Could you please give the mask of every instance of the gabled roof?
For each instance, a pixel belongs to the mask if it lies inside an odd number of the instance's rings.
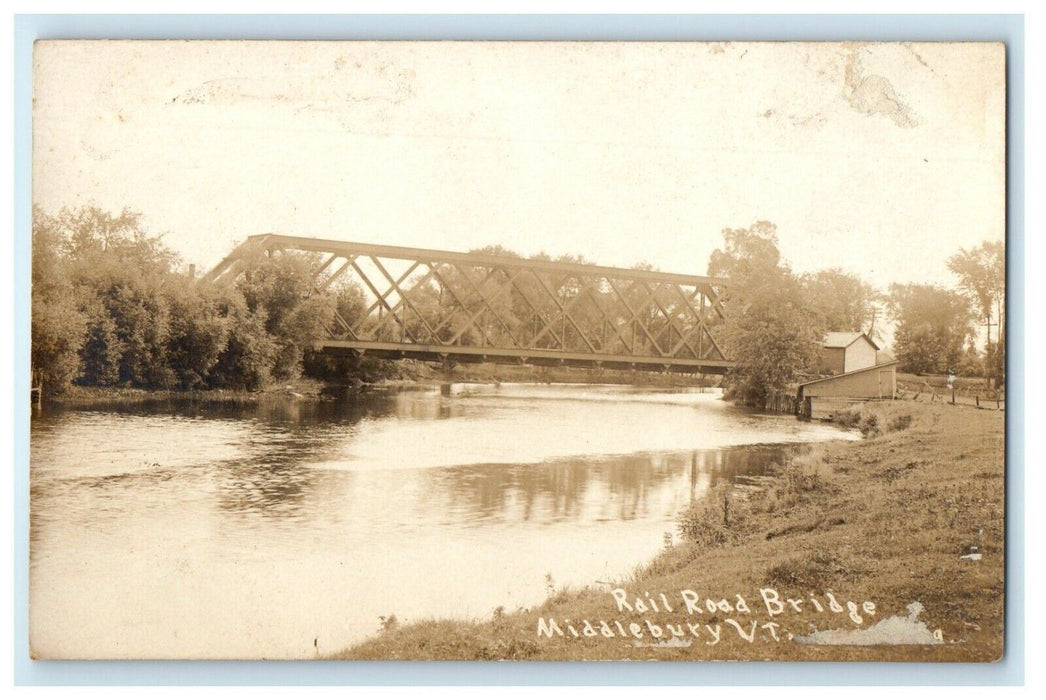
[[[844,348],[848,347],[863,336],[877,351],[881,349],[877,343],[869,336],[865,333],[859,332],[829,332],[825,334],[824,345],[825,348]]]

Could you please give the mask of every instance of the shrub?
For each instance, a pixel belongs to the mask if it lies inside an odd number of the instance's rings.
[[[385,633],[390,632],[398,628],[399,622],[395,614],[391,614],[387,616],[379,616],[380,626],[380,632]]]
[[[773,467],[772,471],[777,478],[764,490],[754,492],[747,503],[751,510],[762,512],[774,512],[789,509],[811,494],[823,491],[832,491],[836,488],[830,480],[836,469],[830,464],[828,452],[822,446],[815,446],[804,453],[794,457],[787,464]]]
[[[851,429],[859,426],[861,419],[861,412],[857,409],[852,408],[843,411],[839,411],[833,414],[833,422],[845,428]]]
[[[743,539],[747,531],[749,506],[732,486],[726,485],[711,490],[705,498],[691,506],[680,520],[679,529],[681,536],[686,540],[704,547],[719,547],[739,542]]]
[[[833,422],[842,427],[850,429],[856,428],[866,437],[874,437],[881,434],[880,417],[877,412],[865,406],[859,406],[836,412],[833,416]],[[903,425],[902,429],[907,428],[912,418],[907,416],[908,423]]]
[[[878,416],[873,413],[862,414],[862,417],[858,427],[863,436],[868,437],[873,437],[880,434],[879,421]]]
[[[887,426],[888,430],[892,432],[904,430],[909,428],[912,422],[912,416],[909,414],[902,414],[904,415],[899,415],[890,420]]]
[[[829,478],[834,471],[830,465],[828,454],[822,446],[815,446],[808,451],[795,457],[786,465],[780,469],[785,479],[785,483],[789,491],[796,493],[803,493],[823,490],[828,484]]]

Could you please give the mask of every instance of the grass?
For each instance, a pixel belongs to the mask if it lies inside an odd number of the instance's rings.
[[[679,387],[710,387],[717,383],[719,378],[686,374],[615,370],[603,370],[567,367],[548,367],[505,365],[489,363],[456,365],[448,377],[437,364],[406,360],[397,362],[397,373],[372,382],[347,382],[344,388],[356,389],[362,386],[438,386],[442,381],[467,382],[531,382],[596,384],[603,383],[644,386]],[[306,377],[276,382],[255,391],[210,389],[206,390],[144,389],[125,386],[98,387],[70,386],[60,395],[45,390],[44,398],[46,402],[69,407],[84,407],[180,400],[252,402],[276,397],[314,399],[322,398],[327,390],[339,389],[337,385]]]
[[[914,393],[928,393],[931,389],[939,395],[951,394],[951,390],[947,388],[947,375],[917,375],[909,373],[898,373],[897,378],[898,388],[903,391]],[[957,395],[964,396],[979,396],[985,400],[992,400],[1005,397],[1005,386],[998,389],[992,387],[987,379],[978,377],[972,377],[956,376],[953,384]]]
[[[45,395],[45,401],[64,406],[95,406],[111,404],[145,403],[169,400],[233,401],[242,402],[255,401],[275,397],[316,399],[322,394],[325,386],[321,381],[308,378],[299,378],[291,381],[276,382],[270,386],[258,391],[212,389],[208,390],[144,389],[123,386],[105,387],[85,387],[73,385],[64,393],[57,395]]]
[[[822,443],[779,466],[760,488],[717,493],[680,517],[682,540],[614,586],[595,585],[577,590],[555,590],[541,606],[507,613],[500,608],[489,620],[446,620],[403,623],[334,656],[349,659],[524,659],[533,660],[644,659],[684,660],[698,659],[992,661],[1002,655],[1004,582],[1004,415],[999,412],[901,401],[863,405],[846,418],[867,429],[862,441]],[[759,589],[769,587],[806,605],[800,614],[788,608],[772,620],[800,635],[815,629],[853,628],[845,613],[847,603],[874,603],[876,614],[863,616],[865,626],[889,616],[906,616],[907,606],[916,601],[925,606],[920,618],[950,643],[922,646],[821,646],[790,643],[748,643],[738,634],[724,632],[719,643],[697,641],[689,646],[635,646],[629,639],[594,636],[538,638],[536,621],[552,617],[562,624],[619,620],[663,625],[680,623],[678,606],[673,614],[621,612],[609,590],[619,585],[632,597],[665,593],[677,601],[684,588],[726,603],[740,594],[754,613],[748,617],[719,610],[692,616],[691,621],[720,627],[732,615],[741,621],[767,621]],[[843,614],[828,610],[828,591],[839,601]],[[973,550],[983,554],[979,562],[959,558]],[[811,599],[816,599],[826,610],[816,613]]]

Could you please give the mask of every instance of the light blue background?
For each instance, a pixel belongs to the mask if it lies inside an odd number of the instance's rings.
[[[29,474],[28,470],[29,304],[31,189],[32,44],[37,38],[200,39],[439,39],[646,40],[958,40],[1007,42],[1008,74],[1008,260],[1021,261],[1024,256],[1024,23],[1022,15],[648,15],[484,16],[126,15],[21,15],[15,17],[14,362],[14,665],[16,685],[64,684],[121,685],[147,684],[240,685],[422,684],[641,685],[866,685],[1022,684],[1024,680],[1024,281],[1022,265],[1009,267],[1009,356],[1006,599],[1006,656],[997,664],[813,663],[629,663],[427,662],[88,662],[30,661],[28,654],[27,609]]]

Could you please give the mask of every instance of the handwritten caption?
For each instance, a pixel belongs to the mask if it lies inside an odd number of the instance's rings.
[[[598,637],[631,640],[635,645],[689,646],[698,640],[711,647],[733,636],[746,643],[791,641],[795,635],[782,627],[781,617],[825,615],[847,621],[856,628],[876,616],[876,604],[871,601],[840,600],[832,592],[795,598],[785,596],[773,588],[760,588],[751,605],[742,594],[738,593],[729,598],[703,597],[693,590],[685,589],[673,594],[645,592],[641,595],[631,594],[621,587],[610,591],[621,619],[580,620],[538,617],[537,634],[538,639]],[[670,623],[665,616],[676,616]]]

